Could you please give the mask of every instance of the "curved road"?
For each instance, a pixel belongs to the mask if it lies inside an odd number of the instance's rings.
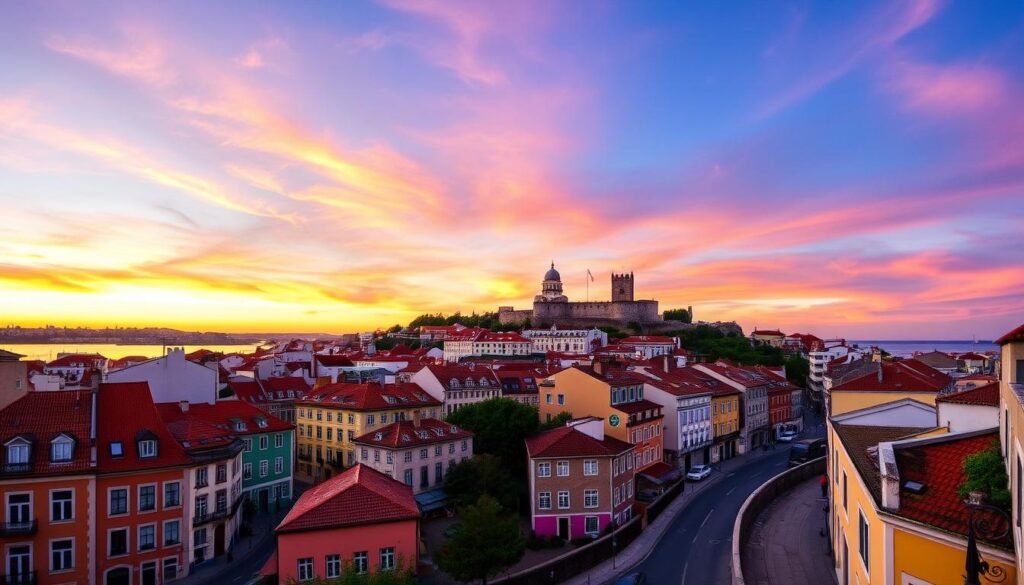
[[[648,557],[633,569],[643,571],[649,583],[660,585],[690,584],[727,585],[731,584],[731,540],[735,519],[742,504],[751,493],[769,479],[786,469],[789,450],[788,446],[780,443],[776,452],[751,462],[730,472],[713,486],[699,494],[675,517]],[[804,432],[801,438],[823,436],[822,432]],[[814,429],[815,420],[809,420],[808,429]]]

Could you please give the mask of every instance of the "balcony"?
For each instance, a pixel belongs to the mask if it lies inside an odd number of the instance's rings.
[[[300,451],[297,456],[299,460],[310,462],[308,461],[312,461],[312,455],[308,453],[304,453]]]
[[[241,497],[238,497],[230,508],[219,509],[213,512],[202,515],[196,515],[193,520],[193,527],[198,526],[233,516],[238,510],[242,504],[245,498]]]
[[[33,520],[26,522],[12,522],[0,523],[0,536],[29,536],[34,535],[37,531],[37,521],[33,519]]]
[[[37,585],[37,575],[35,571],[23,573],[6,575],[0,575],[0,585]]]

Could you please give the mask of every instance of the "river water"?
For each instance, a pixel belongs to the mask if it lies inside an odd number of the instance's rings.
[[[179,346],[149,345],[129,345],[107,344],[73,343],[47,344],[0,344],[0,348],[9,351],[22,355],[27,359],[50,361],[57,358],[59,353],[97,353],[111,359],[117,359],[128,356],[158,357],[164,354],[166,348]],[[233,353],[253,353],[259,344],[241,344],[239,345],[213,345],[183,346],[186,353],[203,348],[216,352]]]

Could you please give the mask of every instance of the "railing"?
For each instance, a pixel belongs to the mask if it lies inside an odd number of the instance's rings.
[[[297,456],[299,460],[306,461],[312,461],[312,455],[307,453],[304,453],[300,451]]]
[[[34,519],[27,522],[12,522],[0,523],[0,536],[27,536],[35,534],[37,530],[37,521]]]
[[[6,575],[0,575],[0,584],[5,585],[37,585],[37,575],[35,571],[21,573]]]
[[[244,501],[244,497],[238,497],[230,508],[219,509],[213,512],[201,515],[197,515],[194,517],[193,524],[194,527],[221,519],[233,516]]]
[[[0,474],[5,475],[9,475],[29,473],[32,467],[31,463],[14,463],[12,464],[8,464],[0,465]]]

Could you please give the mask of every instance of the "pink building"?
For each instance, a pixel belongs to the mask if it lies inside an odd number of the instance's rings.
[[[415,494],[443,487],[446,471],[454,464],[471,458],[473,454],[473,434],[452,424],[430,418],[422,419],[414,416],[413,420],[400,421],[360,436],[354,440],[358,462],[371,467],[411,487]]]
[[[547,431],[526,440],[530,466],[529,476],[532,501],[531,512],[533,532],[539,537],[558,536],[566,540],[597,536],[611,524],[620,524],[631,519],[634,499],[634,487],[633,445],[611,437],[604,437],[604,420],[595,416],[571,421],[564,427]]]
[[[279,583],[302,582],[318,579],[332,579],[341,575],[344,567],[349,566],[362,573],[408,567],[415,570],[418,559],[417,548],[420,513],[410,487],[364,465],[359,464],[306,491],[277,528],[276,572]]]

